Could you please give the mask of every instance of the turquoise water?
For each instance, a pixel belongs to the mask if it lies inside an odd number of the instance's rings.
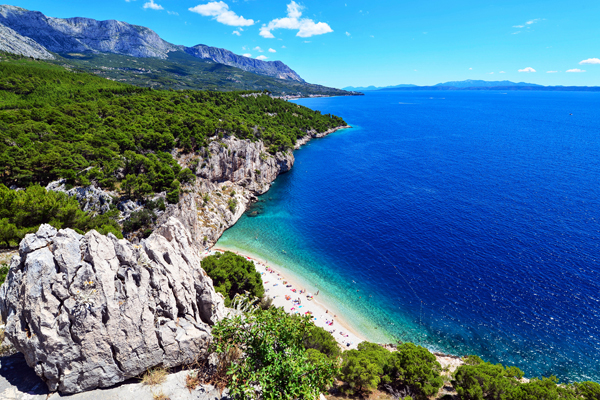
[[[218,244],[254,253],[293,272],[310,291],[320,290],[320,295],[372,342],[414,341],[430,348],[459,355],[476,353],[487,360],[520,366],[529,377],[554,374],[564,381],[588,379],[600,381],[600,269],[599,265],[600,209],[600,95],[596,93],[476,92],[378,92],[364,96],[300,100],[300,104],[342,117],[354,127],[313,141],[295,153],[296,163],[292,171],[279,177],[269,192],[220,239]]]

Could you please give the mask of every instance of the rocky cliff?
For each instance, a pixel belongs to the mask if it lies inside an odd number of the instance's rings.
[[[296,72],[280,61],[263,61],[234,54],[234,53],[225,49],[217,48],[200,44],[189,48],[185,48],[185,52],[193,56],[198,58],[211,60],[218,63],[236,67],[249,72],[270,76],[281,79],[287,79],[301,82],[305,82]]]
[[[39,59],[52,59],[56,58],[43,47],[30,38],[20,35],[14,30],[0,24],[0,51]]]
[[[81,53],[85,52],[121,54],[135,57],[168,58],[168,52],[183,51],[195,57],[239,68],[245,71],[287,80],[305,82],[297,73],[280,61],[263,61],[237,55],[227,50],[203,45],[198,45],[191,48],[172,44],[162,39],[151,29],[114,20],[100,21],[87,18],[69,18],[65,19],[49,17],[39,12],[8,5],[0,5],[0,50],[41,58],[49,58],[53,57],[48,51],[58,53]]]
[[[69,229],[57,231],[49,225],[42,225],[36,234],[28,234],[21,242],[18,255],[12,259],[7,279],[0,289],[0,312],[6,323],[5,335],[24,356],[28,364],[47,383],[50,390],[71,393],[114,385],[158,365],[169,367],[190,363],[206,351],[210,339],[211,325],[224,316],[223,297],[214,291],[211,280],[200,267],[200,256],[189,233],[178,220],[171,218],[139,245],[91,231],[83,236]]]
[[[226,229],[234,225],[246,210],[249,203],[255,200],[257,196],[266,192],[279,174],[289,171],[294,164],[294,157],[291,151],[274,155],[269,154],[261,141],[254,142],[233,137],[226,137],[212,142],[201,154],[191,157],[180,157],[179,161],[182,166],[190,166],[198,177],[194,185],[188,188],[188,193],[182,195],[179,204],[170,207],[159,219],[157,225],[159,225],[172,216],[181,221],[200,245],[208,247],[214,244]]]
[[[57,53],[84,52],[88,51],[123,54],[138,57],[147,57],[166,58],[168,52],[179,49],[179,47],[162,40],[155,32],[147,28],[113,20],[101,21],[85,18],[71,18],[65,19],[48,17],[39,12],[31,11],[18,7],[6,5],[0,5],[0,24],[10,28],[22,35],[31,39],[48,50]]]

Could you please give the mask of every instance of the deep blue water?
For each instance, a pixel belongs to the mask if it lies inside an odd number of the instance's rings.
[[[489,361],[519,366],[529,377],[555,374],[562,380],[600,380],[600,93],[554,92],[379,92],[364,96],[299,100],[298,104],[341,116],[354,127],[311,142],[295,153],[296,163],[291,172],[281,176],[253,210],[260,212],[257,217],[244,216],[218,243],[260,254],[303,278],[310,290],[319,290],[343,315],[374,342],[413,341],[433,349],[461,355],[474,353]]]

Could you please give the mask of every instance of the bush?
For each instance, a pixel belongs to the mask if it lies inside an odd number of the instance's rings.
[[[308,316],[289,315],[281,308],[270,307],[267,311],[257,307],[242,315],[220,321],[212,330],[213,340],[212,349],[226,362],[229,392],[230,396],[240,400],[253,399],[275,400],[310,399],[316,398],[332,384],[337,371],[336,362],[314,350],[305,350],[302,344],[303,340],[313,325]]]
[[[443,384],[443,380],[440,375],[441,367],[433,354],[423,347],[414,345],[413,343],[403,343],[397,350],[399,351],[391,353],[388,363],[391,377],[395,385],[401,387],[407,387],[412,394],[414,399],[424,399],[437,393]]]
[[[364,352],[357,350],[348,350],[343,353],[343,360],[340,372],[339,379],[348,384],[351,392],[362,394],[368,394],[377,388],[381,380],[383,374],[383,370],[377,360],[371,358]]]
[[[220,253],[204,258],[201,262],[201,266],[212,279],[215,290],[223,295],[225,299],[225,305],[230,306],[232,301],[236,294],[243,294],[247,291],[252,297],[261,298],[264,294],[264,288],[260,274],[257,272],[253,263],[245,258],[237,255],[231,252],[226,252],[222,254]]]
[[[475,365],[463,365],[459,367],[455,373],[453,385],[463,400],[484,400],[509,399],[515,388],[520,384],[519,380],[523,377],[523,373],[516,367],[511,367],[507,370],[500,364],[495,365],[488,363],[482,363]]]
[[[143,228],[147,228],[152,225],[156,216],[152,210],[145,209],[131,213],[129,217],[123,224],[123,231],[128,233],[136,231]]]
[[[313,326],[309,331],[303,343],[306,349],[313,349],[331,358],[337,359],[341,355],[341,351],[337,342],[331,334],[321,327]]]

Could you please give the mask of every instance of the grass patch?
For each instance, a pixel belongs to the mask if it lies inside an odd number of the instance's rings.
[[[157,367],[148,370],[144,374],[142,378],[142,384],[150,386],[158,385],[164,383],[166,379],[168,373],[166,369],[162,367]]]
[[[170,398],[161,391],[158,393],[153,393],[153,400],[170,400]]]

